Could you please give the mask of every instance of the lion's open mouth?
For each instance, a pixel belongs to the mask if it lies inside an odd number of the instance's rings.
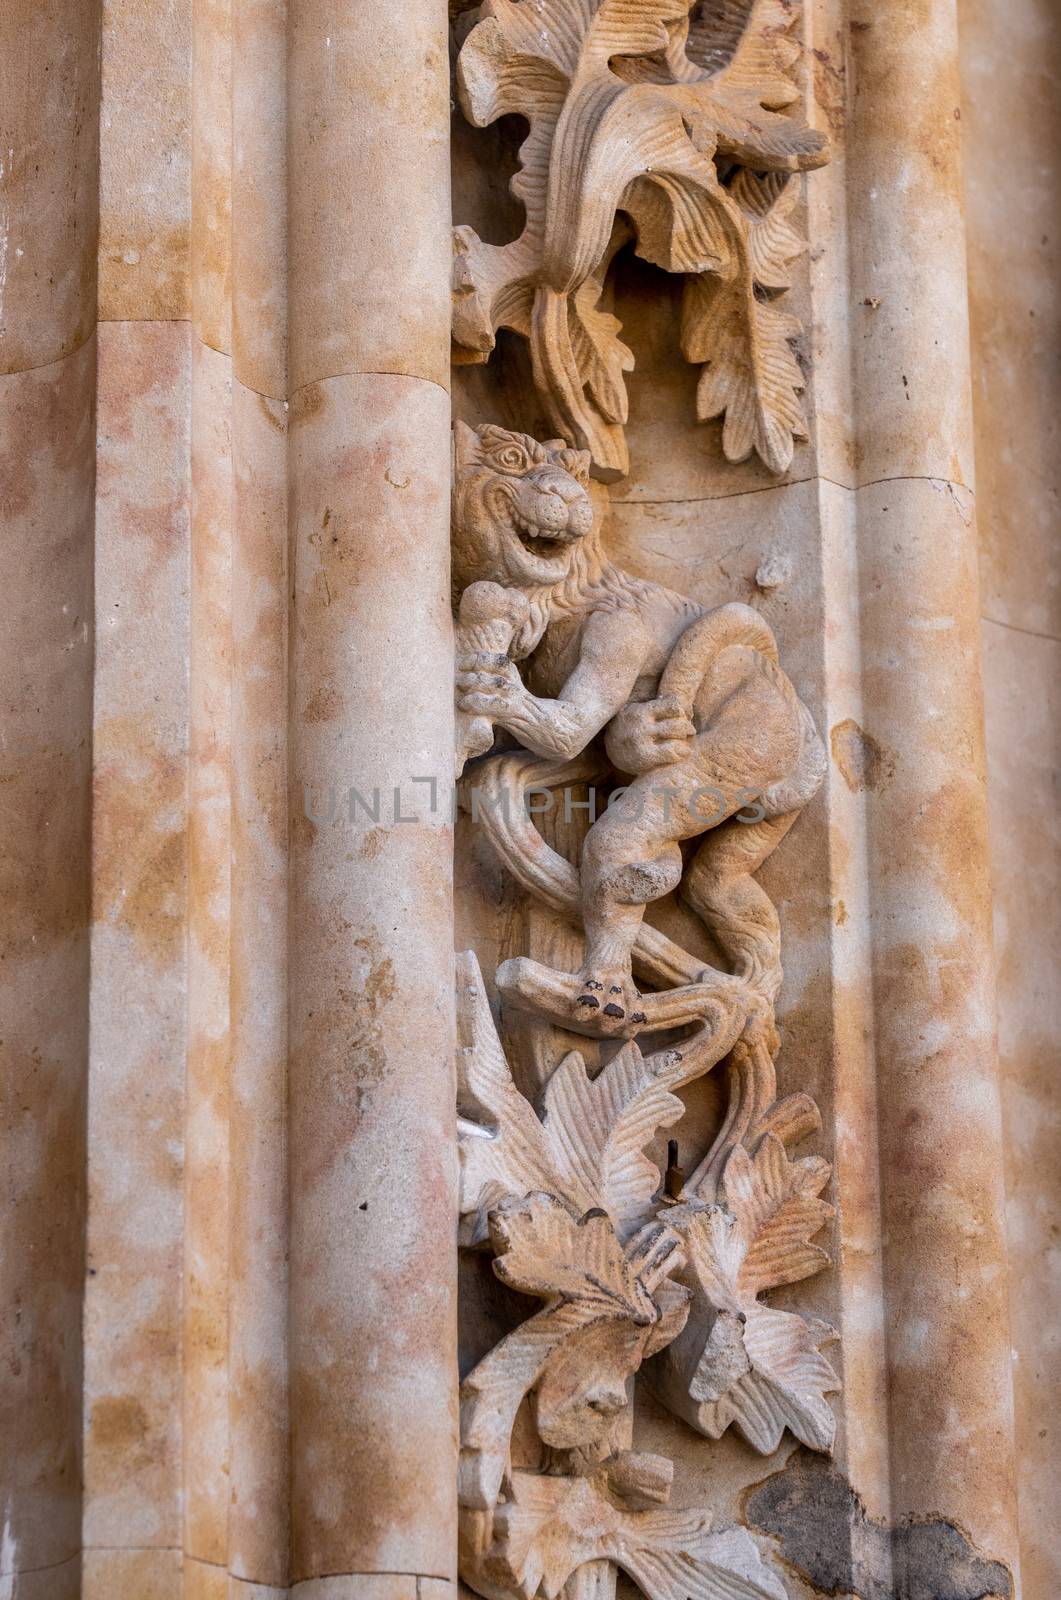
[[[547,560],[562,556],[572,540],[572,534],[558,534],[553,531],[545,532],[534,523],[513,511],[513,527],[523,547],[532,554]]]

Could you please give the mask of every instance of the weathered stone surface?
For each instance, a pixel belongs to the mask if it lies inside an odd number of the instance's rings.
[[[407,377],[368,375],[337,378],[302,390],[293,409],[291,449],[292,584],[290,857],[291,1365],[293,1579],[361,1570],[452,1576],[456,1465],[455,1392],[455,1151],[453,1138],[451,828],[446,810],[411,780],[452,771],[453,717],[441,687],[453,668],[448,593],[448,403],[442,388]],[[349,811],[353,788],[379,805],[375,818]],[[370,1471],[352,1441],[372,1440]]]
[[[1057,612],[1056,133],[1061,32],[1049,0],[904,0],[896,7],[669,0],[451,0],[452,209],[443,0],[332,8],[311,0],[104,0],[103,6],[10,3],[0,17],[0,511],[3,515],[3,837],[0,1593],[35,1600],[456,1600],[456,1564],[486,1600],[612,1600],[621,1572],[660,1600],[837,1593],[867,1600],[1055,1600],[1061,1578],[1056,1454]],[[729,882],[755,916],[703,920],[671,886],[696,875],[665,835],[595,826],[582,806],[620,770],[640,786],[709,737],[684,684],[653,714],[683,624],[710,631],[721,609],[784,663],[764,716],[744,715],[724,754],[744,774],[781,758],[793,683],[826,747],[825,776],[781,845]],[[448,518],[450,330],[463,472],[485,424],[549,444],[531,472],[486,480],[495,531],[506,495],[524,525],[458,554],[461,812],[454,831]],[[458,1475],[451,923],[485,975],[459,988],[464,1164],[460,1333],[467,1434]],[[558,705],[577,657],[591,698],[623,667],[625,599],[663,608],[679,594],[675,624],[627,651],[644,681],[577,728]],[[592,547],[615,590],[563,613],[528,565]],[[552,813],[491,810],[509,784],[541,779],[541,730],[581,753]],[[748,345],[752,320],[774,351],[770,373]],[[703,818],[686,856],[725,832]]]
[[[5,1567],[14,1573],[63,1564],[79,1550],[81,1513],[82,1298],[84,1281],[85,1135],[88,1043],[93,605],[92,561],[95,339],[64,360],[28,372],[0,376],[0,453],[5,481],[5,536],[0,543],[0,587],[6,599],[0,665],[3,698],[2,867],[2,1067],[0,1077],[4,1147],[2,1277],[3,1386],[0,1390],[0,1484],[7,1534],[3,1543]],[[59,1577],[75,1593],[76,1569]]]
[[[96,602],[102,622],[97,632],[94,695],[92,1026],[89,1090],[89,1213],[85,1302],[85,1538],[90,1546],[171,1546],[179,1541],[181,1496],[180,1381],[184,1179],[182,1158],[187,1046],[187,829],[190,341],[187,324],[138,322],[100,328],[96,482]]]
[[[417,0],[417,4],[382,8],[365,0],[338,9],[325,0],[290,0],[288,7],[288,126],[301,131],[289,191],[289,325],[292,392],[322,379],[357,371],[424,378],[448,389],[448,307],[450,204],[448,179],[446,25],[444,0]]]
[[[1057,532],[1061,457],[1057,445],[1061,396],[1056,356],[1061,308],[1057,293],[1061,172],[1046,152],[1058,149],[1061,21],[1054,6],[1029,0],[1000,11],[976,0],[961,5],[965,198],[967,208],[983,628],[982,634],[1006,1189],[1022,1584],[1024,1596],[1051,1595],[1061,1586],[1061,1479],[1055,1467],[1058,1442],[1053,1397],[1061,1388],[1061,1351],[1056,1313],[1061,1263],[1056,1248],[1059,1102],[1058,867],[1058,775],[1061,765],[1056,701],[1061,674],[1061,581]]]
[[[99,231],[99,317],[105,321],[187,319],[190,305],[189,232],[192,0],[107,0],[102,9]]]

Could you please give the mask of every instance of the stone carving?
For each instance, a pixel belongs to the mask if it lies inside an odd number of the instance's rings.
[[[486,604],[485,584],[493,584],[507,628],[514,589],[527,599],[526,618],[504,652],[475,648],[483,623],[466,624],[467,592],[462,593],[458,642],[459,710],[508,731],[540,761],[512,758],[490,775],[506,785],[512,835],[500,848],[511,865],[530,874],[530,888],[550,901],[562,879],[568,910],[574,874],[534,843],[522,801],[527,788],[562,782],[600,733],[611,765],[628,779],[622,797],[593,824],[583,848],[578,902],[586,939],[585,964],[569,982],[566,1024],[590,1033],[626,1033],[647,1019],[632,977],[645,905],[677,888],[701,916],[737,971],[772,1003],[780,980],[779,931],[774,909],[752,878],[822,782],[825,755],[809,715],[778,665],[776,643],[760,614],[740,604],[709,611],[658,585],[634,579],[606,560],[587,488],[585,455],[488,425],[475,430],[458,423],[454,521],[454,571],[460,590],[469,583],[478,608]],[[680,843],[710,833],[684,874]],[[516,663],[532,655],[536,693],[525,684]]]
[[[836,1375],[821,1351],[833,1329],[761,1298],[822,1269],[829,1257],[814,1240],[833,1213],[820,1197],[831,1171],[821,1158],[792,1159],[787,1150],[820,1123],[807,1095],[777,1096],[773,1007],[781,977],[778,915],[753,875],[821,783],[824,756],[811,719],[778,664],[776,646],[762,618],[743,605],[708,612],[668,590],[634,579],[606,561],[587,454],[491,426],[456,428],[454,564],[458,636],[457,698],[463,794],[508,870],[546,915],[585,936],[585,959],[576,971],[520,955],[501,962],[495,982],[508,1014],[534,1029],[545,1065],[536,1097],[513,1075],[474,954],[460,958],[458,986],[462,1245],[491,1252],[496,1278],[541,1306],[499,1339],[465,1377],[461,1393],[461,1557],[464,1579],[490,1600],[606,1593],[597,1580],[621,1567],[655,1600],[785,1594],[744,1529],[712,1530],[702,1512],[669,1510],[670,1463],[632,1450],[633,1381],[642,1368],[661,1399],[694,1430],[715,1440],[732,1425],[764,1456],[776,1450],[786,1427],[812,1449],[831,1450]],[[677,1091],[725,1061],[729,1104],[716,1137],[685,1177],[673,1164],[664,1175],[649,1148],[685,1111]],[[621,786],[571,859],[549,844],[533,819],[558,789],[586,782]],[[710,966],[644,920],[645,905],[676,888],[699,915],[726,965]],[[638,1036],[684,1029],[676,1045],[643,1052]],[[678,846],[694,842],[687,867]]]
[[[486,0],[458,56],[458,89],[465,116],[478,127],[515,112],[530,122],[512,189],[527,213],[522,235],[504,246],[484,243],[469,226],[455,228],[453,328],[456,360],[486,361],[502,326],[529,340],[535,382],[551,425],[589,452],[600,477],[619,477],[627,470],[625,380],[634,363],[616,318],[600,305],[611,258],[632,236],[637,255],[685,279],[681,341],[686,360],[703,364],[696,402],[700,420],[724,416],[723,449],[731,461],[757,453],[772,471],[784,472],[805,429],[800,394],[805,382],[791,347],[801,325],[774,302],[790,284],[790,264],[805,246],[789,220],[797,194],[790,175],[825,162],[824,136],[783,112],[800,98],[793,73],[800,51],[790,35],[796,12],[783,0],[729,0],[703,7],[690,0]]]
[[[672,1408],[699,1431],[715,1439],[732,1423],[763,1456],[778,1449],[785,1427],[811,1449],[831,1450],[836,1420],[825,1396],[839,1387],[835,1372],[820,1352],[820,1344],[836,1336],[827,1324],[762,1305],[759,1293],[812,1276],[829,1263],[826,1252],[810,1241],[830,1219],[833,1210],[818,1197],[831,1176],[828,1163],[814,1157],[790,1162],[779,1138],[767,1133],[752,1156],[742,1144],[730,1152],[722,1176],[719,1206],[693,1202],[670,1213],[668,1220],[683,1240],[694,1301],[693,1330],[710,1322],[711,1334],[705,1346],[694,1335],[683,1344],[676,1341],[667,1352],[662,1390]]]
[[[592,1475],[579,1478],[513,1472],[506,1501],[492,1513],[464,1512],[460,1540],[461,1571],[468,1583],[491,1600],[533,1600],[537,1595],[552,1600],[591,1562],[605,1560],[625,1570],[653,1600],[787,1600],[784,1585],[765,1563],[752,1537],[743,1529],[712,1530],[709,1518],[701,1512],[649,1508],[665,1506],[670,1486],[670,1464],[662,1457],[625,1452],[606,1461]]]

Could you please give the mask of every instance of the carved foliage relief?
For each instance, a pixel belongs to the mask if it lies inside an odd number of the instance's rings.
[[[772,471],[784,471],[804,430],[801,371],[791,346],[801,326],[779,303],[803,242],[790,222],[796,191],[790,176],[825,161],[824,138],[791,113],[800,93],[792,72],[801,54],[790,33],[797,13],[785,0],[721,0],[691,6],[690,0],[485,0],[458,56],[458,88],[464,114],[478,127],[514,112],[530,123],[512,189],[526,211],[523,232],[504,246],[484,243],[468,225],[455,227],[453,340],[458,361],[487,361],[499,327],[511,328],[530,343],[535,382],[552,427],[589,453],[601,477],[620,477],[627,469],[625,375],[634,364],[617,319],[601,306],[610,261],[631,237],[638,256],[685,279],[681,339],[684,358],[702,367],[697,393],[698,418],[724,417],[723,449],[732,462],[756,452]]]
[[[590,479],[624,471],[627,351],[601,301],[610,259],[629,236],[646,259],[686,276],[683,353],[703,365],[698,404],[703,418],[725,413],[725,453],[785,467],[802,424],[792,319],[775,304],[800,243],[790,226],[794,174],[823,160],[820,137],[785,112],[795,100],[790,9],[772,0],[691,6],[687,0],[486,0],[463,41],[458,67],[463,109],[479,125],[516,111],[530,122],[514,187],[527,211],[522,236],[498,247],[457,228],[454,336],[466,359],[486,360],[502,325],[529,339],[537,387],[559,436],[546,442],[490,424],[455,426],[453,559],[457,646],[457,779],[462,802],[527,910],[488,986],[472,951],[458,958],[461,1246],[486,1258],[511,1307],[508,1329],[473,1364],[461,1384],[460,1535],[462,1579],[486,1600],[606,1600],[621,1569],[653,1600],[785,1600],[784,1584],[746,1528],[716,1527],[707,1510],[671,1508],[672,1462],[634,1448],[634,1392],[641,1383],[708,1449],[730,1429],[765,1458],[789,1435],[814,1451],[832,1450],[837,1376],[827,1352],[834,1329],[773,1295],[827,1268],[828,1162],[796,1151],[821,1120],[807,1094],[778,1092],[774,1008],[782,978],[779,915],[756,876],[816,793],[825,772],[823,746],[762,615],[740,602],[709,608],[613,564],[601,539],[607,492]],[[721,1116],[699,1147],[689,1135],[682,1092],[711,1072],[724,1079]],[[691,912],[712,962],[653,925],[645,910],[669,895]],[[567,801],[589,787],[607,802],[574,821]]]

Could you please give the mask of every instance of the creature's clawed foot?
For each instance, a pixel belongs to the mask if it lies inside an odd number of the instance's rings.
[[[628,1027],[645,1021],[640,994],[634,983],[628,966],[609,967],[603,964],[588,963],[577,976],[577,995],[573,1003],[574,1014],[581,1021],[599,1021],[602,1032],[618,1032]]]

